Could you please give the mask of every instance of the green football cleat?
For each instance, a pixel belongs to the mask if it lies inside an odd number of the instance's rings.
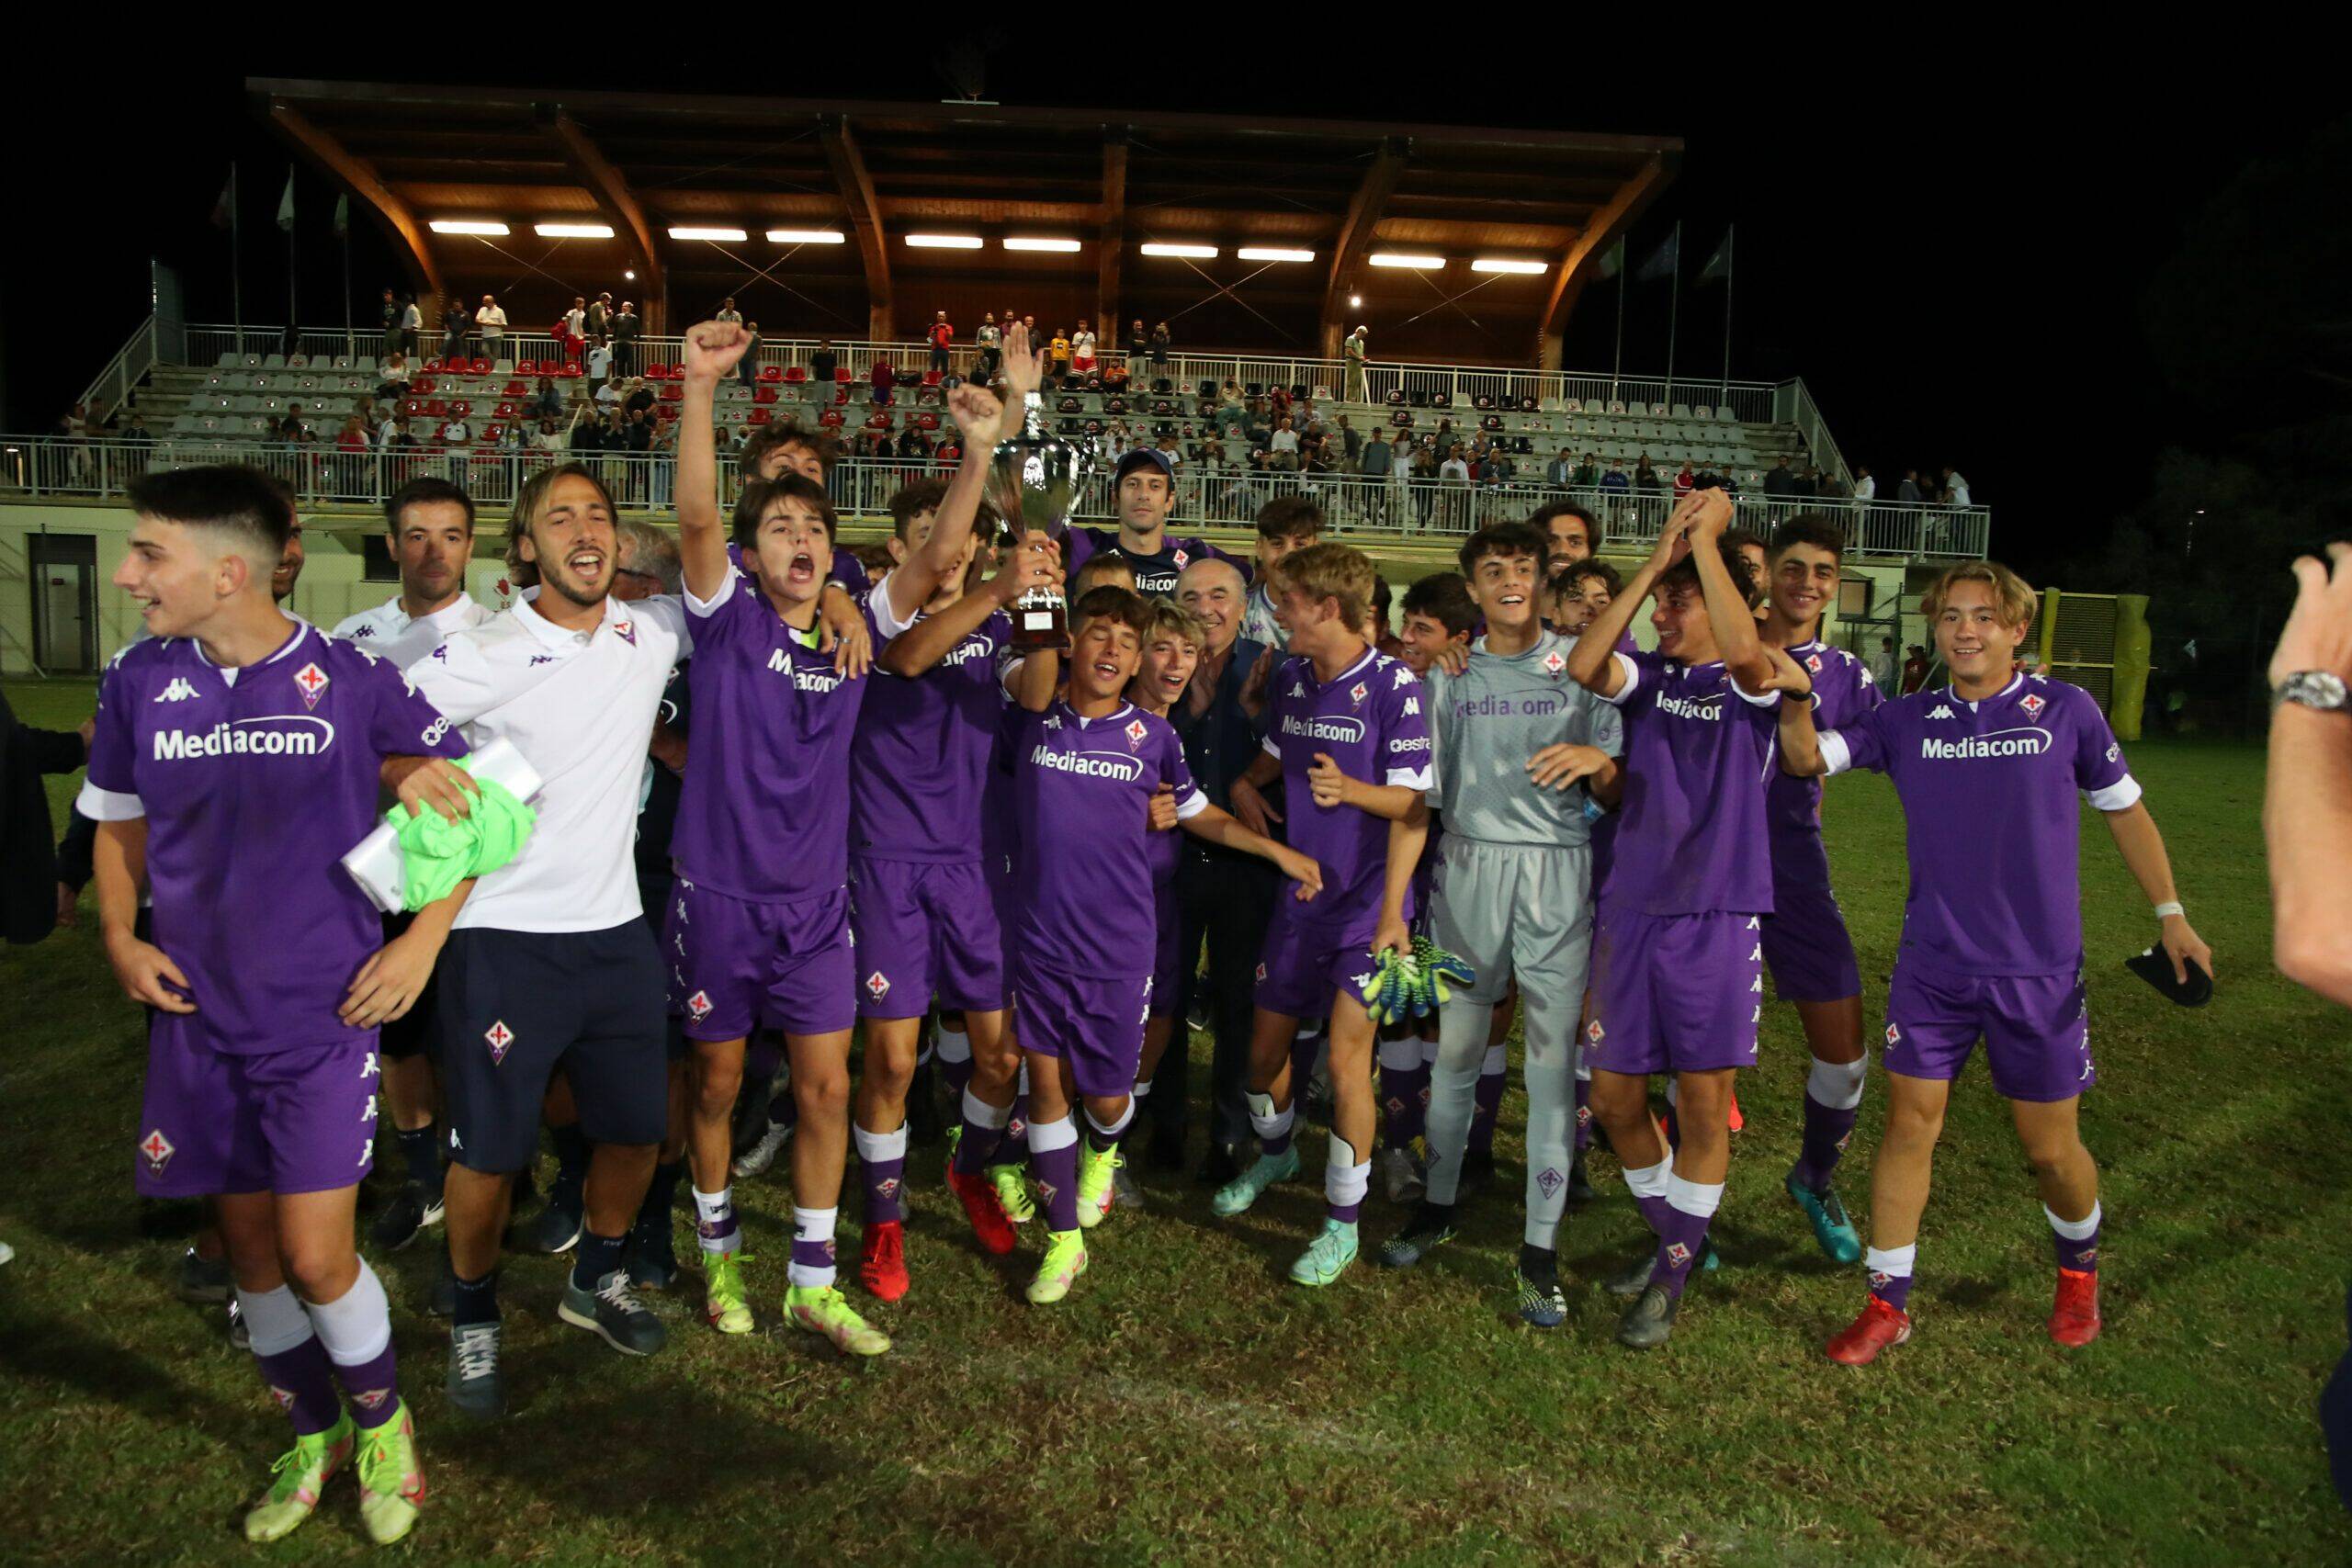
[[[1431,1251],[1453,1239],[1456,1233],[1452,1222],[1452,1206],[1442,1209],[1425,1202],[1414,1213],[1404,1229],[1382,1244],[1377,1259],[1385,1267],[1400,1269],[1415,1266]]]
[[[707,1284],[706,1314],[712,1327],[724,1335],[750,1334],[755,1325],[741,1276],[742,1252],[705,1253]]]
[[[850,1305],[837,1287],[788,1287],[786,1299],[787,1315],[797,1327],[824,1336],[842,1354],[860,1356],[880,1356],[891,1348],[888,1337],[866,1323]]]
[[[1275,1156],[1260,1155],[1254,1163],[1217,1190],[1212,1201],[1212,1211],[1220,1217],[1231,1217],[1248,1211],[1274,1182],[1297,1177],[1302,1167],[1295,1145]]]
[[[1357,1224],[1327,1219],[1324,1227],[1290,1269],[1292,1281],[1314,1289],[1333,1283],[1356,1259],[1359,1248]]]
[[[1807,1216],[1818,1247],[1823,1254],[1837,1263],[1849,1265],[1859,1262],[1864,1254],[1857,1231],[1834,1187],[1826,1184],[1817,1191],[1804,1185],[1792,1171],[1783,1179],[1787,1191]]]
[[[1081,1231],[1048,1232],[1048,1244],[1037,1272],[1026,1290],[1026,1299],[1033,1304],[1050,1304],[1064,1300],[1077,1279],[1086,1271],[1089,1260]]]
[[[1092,1229],[1112,1212],[1115,1204],[1114,1176],[1125,1162],[1116,1147],[1098,1152],[1090,1145],[1081,1146],[1077,1201],[1079,1221],[1081,1228]]]
[[[277,1478],[263,1500],[248,1512],[243,1524],[247,1540],[263,1544],[284,1538],[309,1517],[317,1506],[326,1482],[349,1461],[355,1444],[356,1427],[346,1412],[325,1432],[298,1437],[294,1447],[277,1461],[272,1468]]]
[[[361,1491],[360,1516],[368,1537],[378,1545],[390,1545],[404,1538],[413,1527],[426,1492],[415,1450],[413,1416],[402,1400],[390,1420],[358,1434],[357,1474]]]
[[[1025,1224],[1035,1217],[1035,1204],[1030,1192],[1023,1168],[1016,1163],[990,1166],[987,1172],[988,1179],[994,1189],[1008,1221],[1015,1225]]]

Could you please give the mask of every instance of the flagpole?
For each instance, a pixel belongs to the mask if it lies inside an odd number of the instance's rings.
[[[348,238],[347,208],[339,204],[337,210],[339,237],[342,254],[343,308],[345,320],[346,356],[356,357],[356,350],[350,276],[350,258]],[[347,196],[340,199],[347,203]]]
[[[1616,280],[1619,284],[1616,315],[1615,344],[1612,359],[1612,370],[1610,398],[1613,400],[1619,398],[1619,386],[1622,371],[1623,341],[1628,278],[1624,260],[1625,241],[1622,233],[1616,243],[1617,259]]]
[[[1730,363],[1734,273],[1736,263],[1736,225],[1727,228],[1724,244],[1725,261],[1724,277],[1725,292],[1725,307],[1724,331],[1724,367],[1719,404],[1727,404]]]
[[[1672,270],[1669,328],[1669,342],[1666,368],[1666,402],[1671,406],[1676,342],[1679,329],[1679,239],[1680,223],[1679,220],[1673,234]]]
[[[297,285],[297,252],[294,224],[288,212],[284,225],[288,245],[288,301],[287,336],[288,356],[300,352]],[[290,199],[293,172],[289,164],[288,182],[288,195]]]
[[[240,231],[238,211],[237,164],[232,161],[229,185],[229,226],[232,242],[232,320],[234,326],[238,355],[244,354],[240,252]]]

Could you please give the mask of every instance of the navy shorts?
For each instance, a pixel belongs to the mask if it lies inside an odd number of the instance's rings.
[[[601,931],[547,933],[479,928],[453,931],[441,954],[435,1038],[447,1109],[450,1159],[476,1171],[506,1172],[526,1168],[536,1155],[544,1098],[553,1071],[561,1066],[571,1085],[583,1134],[594,1144],[659,1144],[666,1129],[667,1066],[664,974],[653,939],[640,919]]]

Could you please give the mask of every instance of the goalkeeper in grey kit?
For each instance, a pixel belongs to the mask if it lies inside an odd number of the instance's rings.
[[[1589,964],[1592,925],[1589,803],[1614,805],[1623,734],[1620,716],[1566,674],[1571,640],[1544,628],[1539,617],[1546,540],[1532,525],[1512,523],[1484,528],[1461,547],[1461,568],[1487,626],[1458,675],[1432,666],[1426,683],[1435,774],[1428,803],[1443,818],[1442,851],[1434,875],[1430,936],[1473,972],[1439,1007],[1439,1055],[1432,1074],[1426,1129],[1429,1156],[1426,1199],[1403,1231],[1382,1247],[1383,1263],[1408,1267],[1450,1238],[1476,1081],[1495,1009],[1516,975],[1525,1038],[1524,1077],[1528,1099],[1526,1220],[1515,1287],[1521,1318],[1538,1326],[1556,1326],[1566,1315],[1555,1250],[1571,1174],[1577,1028]]]

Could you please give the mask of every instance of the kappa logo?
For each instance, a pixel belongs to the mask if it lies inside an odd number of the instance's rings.
[[[2039,714],[2046,705],[2046,700],[2037,694],[2030,693],[2021,698],[2018,705],[2030,718],[2038,718]]]
[[[315,661],[305,664],[293,677],[303,696],[307,708],[314,710],[331,681]]]
[[[1684,1243],[1679,1241],[1668,1244],[1665,1250],[1665,1255],[1670,1266],[1676,1269],[1681,1269],[1689,1263],[1691,1255],[1689,1247]]]
[[[352,630],[350,637],[354,640],[372,638],[379,635],[372,623],[363,623]]]
[[[1303,682],[1295,681],[1289,694],[1292,698],[1303,698],[1305,694]]]
[[[153,699],[154,703],[176,703],[196,698],[201,694],[186,678],[175,677],[161,693]]]
[[[698,1022],[707,1016],[713,1009],[713,1004],[706,990],[697,990],[693,996],[687,998],[686,1005],[690,1020]]]
[[[1363,973],[1351,976],[1351,981],[1358,988],[1360,992],[1371,990],[1374,984],[1377,971]]]
[[[1048,715],[1043,727],[1049,731],[1058,731],[1063,728],[1058,714]]]
[[[1403,704],[1402,716],[1419,716],[1422,714],[1419,697],[1408,697]]]
[[[531,667],[555,662],[554,656],[545,654],[535,654],[530,657],[527,664]]]
[[[1556,679],[1566,668],[1566,660],[1555,649],[1548,654],[1543,661],[1543,667]]]
[[[514,1041],[515,1035],[502,1021],[497,1021],[485,1032],[484,1038],[490,1049],[494,1065],[501,1065],[505,1055]]]
[[[1550,1199],[1565,1185],[1566,1178],[1555,1168],[1546,1167],[1535,1179],[1539,1190],[1545,1199]]]
[[[369,1051],[365,1055],[362,1067],[359,1075],[363,1079],[378,1076],[380,1070],[378,1055],[375,1051]]]
[[[152,1130],[138,1145],[138,1150],[146,1159],[151,1175],[160,1177],[175,1153],[175,1147],[159,1128]]]
[[[1928,717],[1931,719],[1951,719],[1955,716],[1949,705],[1939,704],[1928,713]]]
[[[377,1097],[370,1095],[364,1100],[360,1120],[364,1122],[373,1122],[378,1117]]]
[[[1138,747],[1149,731],[1139,718],[1136,718],[1126,727],[1124,732],[1130,743],[1131,747]]]
[[[1410,670],[1400,663],[1396,670],[1393,684],[1399,688],[1413,684],[1415,678]]]
[[[1751,916],[1747,925],[1747,929],[1750,931],[1760,931],[1760,917]]]
[[[2105,754],[2106,760],[2111,762],[2118,761],[2120,757],[2120,744],[2110,744]]]
[[[1360,682],[1348,692],[1352,704],[1360,705],[1368,694],[1368,687]]]
[[[864,987],[871,998],[877,1002],[885,998],[891,988],[891,984],[884,974],[877,970],[868,976],[864,983]]]

